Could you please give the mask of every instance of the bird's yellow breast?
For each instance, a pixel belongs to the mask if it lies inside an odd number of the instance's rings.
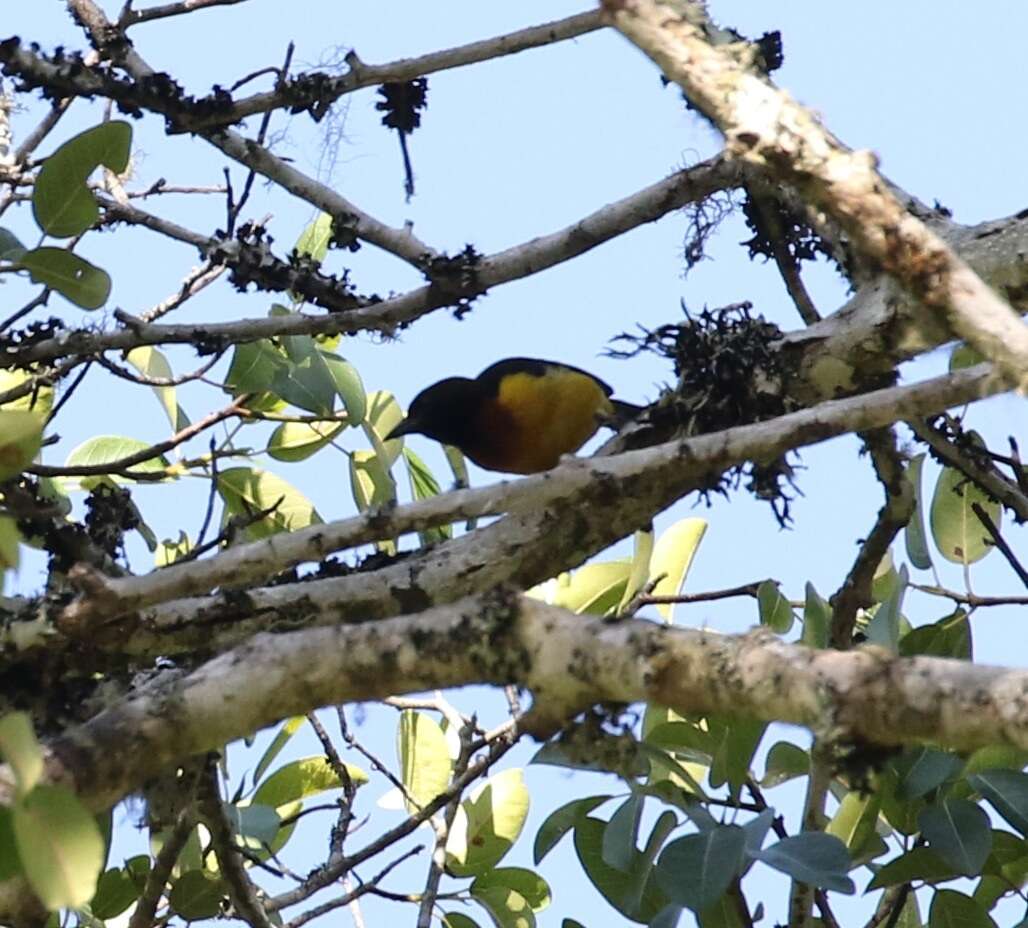
[[[613,408],[602,386],[593,378],[577,371],[552,368],[542,376],[526,373],[507,374],[499,383],[496,396],[483,413],[490,418],[486,432],[493,438],[494,448],[480,451],[479,456],[488,467],[495,461],[502,461],[502,469],[517,473],[533,473],[556,466],[561,456],[575,452],[595,433],[602,419],[612,414]]]

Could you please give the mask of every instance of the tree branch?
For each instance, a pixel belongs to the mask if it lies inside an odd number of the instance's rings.
[[[753,50],[747,45],[713,45],[706,32],[703,6],[690,0],[602,0],[606,19],[649,56],[725,135],[727,155],[757,167],[771,180],[792,185],[810,206],[825,211],[839,222],[860,252],[897,281],[910,295],[945,320],[945,325],[993,361],[1012,386],[1028,391],[1028,329],[1011,309],[939,236],[906,210],[876,171],[871,152],[852,152],[822,128],[816,118],[752,68]]]
[[[125,584],[83,571],[76,574],[76,584],[90,586],[90,593],[64,609],[57,622],[68,635],[89,634],[92,644],[136,654],[165,654],[224,646],[272,621],[314,624],[366,620],[422,607],[507,581],[526,587],[574,566],[651,519],[654,514],[725,468],[746,460],[776,458],[789,449],[815,443],[846,431],[880,427],[909,416],[911,410],[939,409],[1002,388],[983,365],[910,386],[896,387],[828,403],[772,420],[608,457],[571,460],[550,472],[495,486],[458,491],[382,513],[377,512],[244,546],[201,564],[175,565]],[[323,580],[249,589],[243,611],[231,596],[168,600],[225,583],[247,584],[299,562],[320,559],[333,550],[460,518],[509,511],[506,519],[379,570]],[[98,634],[94,619],[140,609],[141,602],[165,603]],[[576,513],[575,519],[554,519],[553,506]]]
[[[615,624],[571,613],[499,588],[490,594],[380,622],[259,635],[186,674],[170,674],[48,743],[45,779],[71,784],[92,808],[107,808],[152,775],[178,760],[216,747],[277,720],[319,706],[469,684],[520,684],[534,692],[531,734],[548,735],[568,718],[595,702],[654,702],[685,714],[727,713],[805,725],[836,741],[890,745],[925,740],[960,751],[996,743],[1028,748],[1028,672],[945,659],[899,658],[879,648],[820,651],[785,642],[762,629],[740,637],[627,619]],[[4,802],[13,797],[13,774],[4,767]]]

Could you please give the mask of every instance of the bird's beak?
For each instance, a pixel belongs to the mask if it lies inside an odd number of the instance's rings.
[[[384,440],[392,440],[410,434],[419,432],[420,426],[417,420],[408,416],[394,427],[386,436]]]

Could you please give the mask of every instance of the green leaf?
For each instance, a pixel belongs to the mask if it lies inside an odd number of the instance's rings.
[[[222,803],[225,815],[240,843],[256,851],[266,844],[273,844],[281,825],[281,819],[275,808],[262,804],[237,805],[229,803]]]
[[[13,770],[19,797],[24,797],[38,782],[43,773],[44,762],[41,748],[36,738],[31,720],[26,712],[17,711],[6,714],[0,720],[0,754]]]
[[[706,910],[717,902],[743,868],[746,834],[740,826],[728,825],[684,836],[668,844],[661,853],[655,873],[657,881],[672,902],[685,907],[696,913]]]
[[[286,358],[271,341],[264,339],[255,342],[240,344],[235,347],[231,364],[225,380],[226,387],[230,388],[233,396],[249,393],[258,394],[265,394],[271,391],[277,377],[288,365]]]
[[[718,788],[727,782],[734,790],[738,790],[746,781],[749,775],[749,768],[767,726],[765,722],[742,717],[730,718],[708,717],[707,721],[708,729],[717,742],[710,769],[709,780],[711,787]]]
[[[13,807],[13,825],[19,854],[26,877],[41,902],[50,910],[81,907],[95,895],[98,877],[104,865],[105,849],[103,840],[94,817],[71,792],[61,786],[39,784]]]
[[[847,874],[851,860],[844,844],[834,836],[818,832],[805,832],[785,838],[755,855],[758,859],[798,881],[817,887],[848,894],[855,893],[854,884]]]
[[[174,373],[165,356],[157,349],[151,346],[143,346],[130,350],[124,358],[144,377],[151,380],[174,379]],[[189,426],[190,420],[178,404],[175,386],[155,386],[151,388],[165,412],[172,429],[176,433]]]
[[[971,628],[967,612],[958,608],[955,612],[935,622],[914,628],[900,639],[899,654],[904,657],[919,655],[971,660],[973,652]]]
[[[42,417],[35,412],[12,410],[0,410],[0,482],[5,481],[17,475],[34,460],[41,446],[43,423]]]
[[[536,922],[535,916],[527,900],[514,889],[501,886],[482,887],[477,893],[472,892],[472,897],[484,908],[497,928],[535,928]]]
[[[441,923],[444,928],[479,928],[479,924],[468,916],[458,912],[441,913]]]
[[[296,715],[283,721],[277,733],[261,757],[253,773],[253,780],[255,784],[260,782],[262,776],[284,747],[306,720],[304,715]]]
[[[622,614],[631,601],[645,586],[649,578],[650,565],[654,546],[654,536],[652,530],[635,531],[633,538],[633,554],[631,562],[631,567],[622,596],[616,611],[618,615]]]
[[[326,256],[332,235],[332,216],[325,212],[320,212],[315,218],[304,230],[299,237],[294,247],[295,252],[299,255],[308,256],[319,262],[323,261]]]
[[[831,607],[817,592],[813,585],[809,581],[805,588],[805,602],[803,620],[802,643],[814,648],[826,648],[828,644],[832,613]]]
[[[221,912],[222,902],[228,891],[219,877],[205,870],[195,869],[184,873],[173,883],[168,899],[171,909],[178,915],[187,920],[196,920],[214,917]]]
[[[963,763],[957,755],[924,746],[906,749],[899,757],[892,759],[891,765],[897,773],[896,794],[899,799],[913,799],[922,797],[959,773]]]
[[[280,768],[262,782],[252,797],[251,804],[268,806],[280,810],[282,806],[330,790],[343,788],[343,783],[329,761],[323,755],[314,755],[293,761]],[[353,784],[358,787],[368,782],[368,775],[356,765],[346,764],[346,769]]]
[[[272,434],[267,449],[268,453],[273,459],[290,463],[305,460],[330,443],[345,427],[345,423],[325,421],[316,423],[298,422],[288,422],[279,424]]]
[[[796,777],[808,775],[810,770],[810,759],[806,751],[791,742],[779,741],[770,748],[765,761],[765,774],[761,781],[761,785],[766,788],[774,787]]]
[[[545,819],[536,835],[533,851],[533,861],[537,866],[567,832],[573,829],[579,820],[587,816],[591,811],[612,798],[607,794],[573,800],[558,808]]]
[[[96,918],[103,920],[113,919],[122,913],[139,898],[150,870],[150,858],[146,855],[139,855],[127,861],[124,868],[112,868],[103,873],[99,880],[96,893],[90,903],[91,914]]]
[[[276,370],[271,386],[272,392],[294,406],[318,415],[331,415],[334,410],[336,391],[335,381],[311,337],[303,337],[305,345],[309,343],[309,351],[304,357],[299,350],[286,350],[291,362]],[[288,345],[300,339],[294,336],[282,340]]]
[[[529,809],[529,795],[523,781],[522,771],[516,768],[500,772],[476,789],[459,807],[446,846],[446,869],[455,876],[476,876],[494,868],[507,852],[519,836]]]
[[[1006,769],[1020,771],[1028,764],[1028,750],[1018,748],[1008,745],[987,745],[972,752],[965,762],[963,774],[968,776],[996,769]]]
[[[1028,775],[1019,771],[996,769],[968,776],[969,784],[984,797],[1004,819],[1024,836],[1028,838]]]
[[[9,807],[0,806],[0,883],[21,873],[23,869],[18,852],[13,823],[13,814]]]
[[[6,228],[0,226],[0,261],[13,262],[17,262],[25,252],[26,248],[14,234]]]
[[[781,593],[777,584],[767,579],[759,585],[757,597],[761,624],[767,626],[779,634],[787,634],[791,629],[795,618],[788,600]]]
[[[656,541],[650,563],[650,580],[657,580],[651,595],[664,597],[677,596],[681,590],[698,547],[706,531],[708,523],[703,518],[690,517],[678,521],[663,532]],[[667,623],[673,621],[673,606],[669,604],[659,604],[655,607]]]
[[[88,310],[98,309],[106,303],[111,291],[111,278],[106,272],[77,255],[64,249],[50,246],[42,246],[23,253],[18,265],[29,271],[32,280],[57,292],[79,307]]]
[[[180,530],[178,538],[174,540],[170,539],[162,539],[157,546],[155,554],[155,567],[164,567],[183,559],[192,549],[193,545],[185,531]]]
[[[414,804],[407,803],[408,812],[414,812],[422,808],[433,800],[449,786],[453,765],[445,735],[441,727],[428,715],[410,710],[406,710],[401,713],[397,730],[397,751],[401,768],[401,780]]]
[[[88,178],[98,166],[103,165],[116,174],[124,173],[128,165],[132,135],[130,123],[117,120],[102,123],[71,138],[46,159],[36,179],[32,196],[33,214],[41,229],[52,237],[63,238],[78,235],[90,228],[98,218],[99,210],[95,197],[86,184]]]
[[[408,474],[412,496],[415,501],[430,498],[440,494],[440,485],[430,470],[421,458],[408,448],[404,447],[402,455]],[[419,537],[422,545],[433,544],[452,537],[452,528],[448,525],[440,525],[419,532]]]
[[[969,368],[989,360],[976,349],[965,343],[959,343],[954,346],[949,359],[949,371],[952,372],[959,370]]]
[[[885,648],[894,653],[898,651],[903,600],[910,577],[904,564],[899,573],[898,581],[888,599],[879,605],[864,632],[869,642]]]
[[[320,354],[334,383],[336,392],[342,402],[347,413],[349,425],[354,426],[364,423],[367,409],[367,398],[362,380],[356,368],[348,361],[333,353],[321,350]]]
[[[311,502],[295,488],[276,475],[258,468],[238,467],[219,472],[217,480],[217,488],[230,515],[245,517],[266,509],[275,508],[262,519],[247,526],[245,532],[251,540],[267,537],[282,531],[294,531],[323,521]]]
[[[910,520],[904,530],[905,546],[908,558],[913,566],[921,570],[930,569],[932,565],[924,521],[922,491],[922,471],[925,454],[921,453],[911,458],[905,472],[906,478],[914,489],[914,510]]]
[[[483,889],[503,888],[515,890],[528,904],[533,912],[539,912],[548,907],[551,901],[551,891],[547,882],[539,875],[528,869],[515,867],[503,867],[494,869],[475,878],[469,890],[473,897],[478,897]]]
[[[617,607],[623,596],[632,568],[631,561],[590,562],[572,573],[563,573],[552,580],[527,590],[527,595],[580,614],[605,615]]]
[[[150,443],[123,436],[102,435],[88,439],[70,452],[65,462],[66,466],[99,466],[109,464],[153,447]],[[170,462],[161,454],[130,467],[129,471],[145,474],[153,474],[162,473],[170,466]]]
[[[987,531],[972,509],[973,504],[980,505],[998,529],[1001,522],[1001,506],[968,480],[960,471],[946,466],[942,471],[937,482],[930,510],[930,521],[933,538],[938,549],[946,560],[959,564],[972,564],[984,557],[993,547]]]
[[[988,816],[977,804],[961,799],[947,799],[941,803],[924,809],[919,816],[919,824],[923,835],[928,841],[931,848],[940,858],[957,872],[966,876],[974,876],[980,873],[992,846],[992,834]]]
[[[375,450],[386,463],[386,470],[390,469],[398,457],[403,447],[403,438],[384,441],[384,436],[390,433],[404,418],[403,411],[390,391],[376,391],[366,395],[366,411],[362,425]]]
[[[838,808],[826,827],[825,832],[838,838],[844,845],[853,858],[859,857],[867,844],[876,834],[875,829],[881,804],[881,797],[877,794],[852,791],[844,796]]]
[[[1028,844],[1021,838],[1005,831],[992,830],[992,850],[983,869],[983,877],[975,891],[974,899],[990,910],[999,898],[1013,889],[1023,887],[1028,877]]]
[[[937,890],[933,896],[929,914],[929,928],[996,928],[996,924],[988,914],[974,899],[953,890]]]
[[[643,797],[637,793],[632,793],[615,811],[604,832],[602,847],[602,858],[607,865],[616,869],[628,872],[638,852],[637,841],[640,819],[643,807]]]
[[[4,404],[0,410],[15,410],[35,413],[43,422],[48,417],[52,409],[54,400],[54,387],[37,383],[32,391],[21,397]],[[0,393],[4,393],[10,390],[20,387],[39,373],[39,368],[33,367],[27,370],[6,369],[0,370]]]
[[[20,560],[20,553],[19,546],[22,540],[16,521],[12,516],[0,515],[0,572],[17,568]]]
[[[588,878],[610,904],[629,919],[639,922],[648,923],[668,904],[668,899],[655,878],[656,868],[648,867],[648,874],[625,873],[608,866],[602,860],[602,838],[607,823],[586,815],[578,821],[574,830],[574,843],[577,856]],[[644,890],[640,899],[637,888],[640,876],[645,876]]]

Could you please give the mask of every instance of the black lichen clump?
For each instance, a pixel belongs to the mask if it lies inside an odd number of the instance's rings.
[[[752,305],[746,302],[715,309],[705,309],[694,317],[683,304],[685,321],[615,338],[631,347],[609,352],[613,357],[626,358],[648,351],[671,360],[677,380],[676,387],[666,389],[658,401],[647,409],[636,446],[673,435],[683,437],[705,434],[774,418],[796,409],[784,387],[788,376],[776,347],[783,334],[777,326],[752,313]],[[793,486],[793,468],[784,456],[772,462],[750,462],[713,476],[701,492],[708,501],[711,491],[725,495],[746,480],[746,488],[771,504],[780,525],[789,523],[789,500],[785,485]]]
[[[423,272],[431,285],[431,301],[436,305],[455,305],[454,317],[460,320],[471,310],[471,305],[475,299],[486,292],[479,279],[479,267],[482,257],[472,244],[467,244],[463,250],[451,257],[444,254],[424,260]]]

